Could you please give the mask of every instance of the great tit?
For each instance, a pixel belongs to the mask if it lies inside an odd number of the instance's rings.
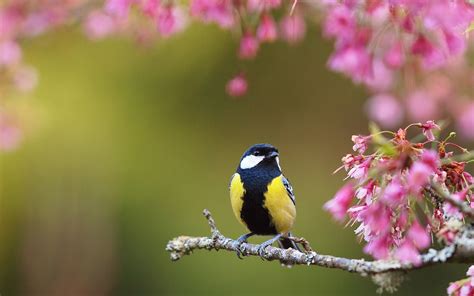
[[[278,240],[280,247],[287,248],[299,249],[293,241],[287,238],[295,220],[296,215],[295,198],[292,187],[287,179],[283,176],[279,162],[279,153],[276,147],[269,144],[256,144],[247,149],[241,158],[236,173],[232,176],[230,186],[230,198],[233,211],[236,217],[250,232],[241,236],[237,239],[240,244],[247,241],[248,238],[254,235],[273,235],[275,236],[271,239],[259,245],[259,255],[263,256],[265,248]],[[240,257],[239,250],[236,254]]]

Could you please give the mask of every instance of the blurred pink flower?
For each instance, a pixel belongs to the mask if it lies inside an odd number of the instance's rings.
[[[244,75],[243,74],[239,74],[233,78],[227,83],[226,88],[227,93],[231,96],[236,97],[245,95],[247,93],[248,85],[247,81]]]
[[[365,47],[359,46],[348,45],[340,48],[333,52],[328,61],[328,67],[334,71],[343,73],[352,78],[355,83],[360,83],[365,81],[373,76],[372,69],[372,60],[369,54],[366,50]]]
[[[381,197],[384,202],[393,207],[398,207],[406,198],[406,191],[400,180],[399,176],[393,179],[386,187]]]
[[[229,0],[191,0],[190,5],[190,11],[191,15],[200,19],[205,22],[213,22],[217,23],[220,27],[224,28],[228,28],[232,27],[235,23],[233,12],[233,3]]]
[[[430,70],[438,67],[444,64],[446,60],[446,56],[442,53],[441,49],[432,44],[424,35],[420,34],[417,37],[411,48],[411,53],[420,57],[422,62],[422,66],[426,69]]]
[[[156,18],[157,28],[162,37],[168,37],[184,29],[186,22],[186,17],[184,13],[180,7],[176,6],[163,6],[158,12]]]
[[[421,262],[421,258],[419,254],[418,250],[413,243],[409,240],[405,239],[400,246],[395,252],[395,257],[399,260],[404,263],[410,263],[416,266],[420,264]]]
[[[364,82],[367,87],[372,91],[381,92],[390,90],[393,84],[394,78],[393,72],[380,60],[374,60],[372,64],[371,70],[365,78]]]
[[[356,22],[354,12],[344,5],[336,5],[333,9],[329,10],[324,23],[323,27],[323,31],[326,37],[336,37],[340,39],[349,39],[354,37],[356,26]]]
[[[392,211],[387,206],[382,203],[373,203],[367,207],[365,211],[361,212],[358,218],[375,234],[389,232],[391,226],[390,223]]]
[[[386,65],[394,69],[397,69],[401,67],[405,62],[405,54],[403,50],[402,44],[399,42],[395,42],[391,47],[385,54],[384,57],[384,61]]]
[[[434,173],[439,167],[441,162],[437,151],[433,150],[424,150],[421,155],[420,157],[420,161],[428,166]],[[434,141],[435,139],[431,140],[429,141]]]
[[[416,219],[411,226],[407,233],[407,239],[411,240],[416,247],[421,250],[421,249],[425,249],[431,245],[431,239],[428,233],[427,229],[423,228]]]
[[[270,14],[266,14],[264,15],[263,15],[260,23],[257,29],[257,36],[260,41],[264,41],[271,42],[276,40],[277,38],[277,30],[275,22]]]
[[[299,13],[296,12],[292,15],[288,15],[283,18],[280,23],[280,30],[282,39],[291,44],[299,43],[304,37],[306,33],[306,24],[303,18]]]
[[[375,259],[386,259],[388,258],[390,253],[389,252],[391,244],[392,246],[392,241],[390,235],[388,234],[382,234],[369,241],[364,247],[363,251],[368,254],[372,255]]]
[[[447,290],[448,295],[450,295],[457,291],[461,286],[458,283],[454,282],[452,284],[451,282]]]
[[[410,117],[414,120],[423,122],[438,117],[439,108],[438,107],[438,103],[432,98],[428,92],[419,90],[412,93],[407,97],[407,107]]]
[[[471,265],[466,273],[466,275],[471,276],[471,277],[474,276],[474,265]]]
[[[434,134],[433,133],[433,129],[437,129],[440,130],[440,128],[434,121],[430,120],[423,124],[422,125],[422,129],[423,133],[429,141],[431,141],[435,140]]]
[[[105,11],[115,16],[123,18],[128,16],[130,7],[133,1],[135,0],[106,0],[105,5]]]
[[[93,11],[87,18],[84,24],[84,29],[87,36],[92,39],[100,39],[105,37],[109,35],[115,31],[115,22],[113,18],[107,14],[100,11]]]
[[[11,40],[8,40],[4,41],[0,41],[0,66],[4,65],[8,66],[9,65],[17,64],[20,62],[22,55],[21,49],[17,43]]]
[[[247,3],[247,9],[251,12],[260,12],[264,10],[268,10],[277,8],[282,4],[282,0],[263,0],[265,1],[259,0],[248,0]]]
[[[418,162],[413,163],[409,171],[407,179],[407,185],[409,190],[413,193],[418,194],[423,186],[427,185],[429,178],[434,172],[432,168],[428,165],[420,161],[416,161]]]
[[[11,151],[16,149],[19,145],[21,141],[22,137],[22,133],[19,127],[4,119],[0,118],[0,151]]]
[[[371,136],[353,135],[351,139],[354,143],[353,148],[353,150],[361,154],[365,152],[368,147],[369,142],[371,138]]]
[[[332,214],[333,218],[337,220],[342,222],[344,220],[346,213],[350,206],[355,195],[355,192],[352,184],[348,183],[340,189],[333,198],[324,204],[324,209],[328,211]]]
[[[24,92],[28,92],[34,89],[36,86],[38,82],[38,75],[36,69],[28,66],[24,66],[16,70],[13,78],[15,87],[19,90]]]
[[[240,43],[239,52],[238,54],[240,59],[251,59],[255,57],[258,51],[259,47],[259,42],[255,36],[250,32],[246,32],[241,38]]]
[[[460,132],[460,134],[466,138],[470,139],[474,139],[474,102],[468,104],[460,113],[459,117],[457,119],[457,126]]]
[[[401,104],[392,96],[388,94],[379,94],[370,98],[366,104],[367,111],[370,118],[384,127],[391,128],[397,127],[401,122],[403,118],[403,110]]]

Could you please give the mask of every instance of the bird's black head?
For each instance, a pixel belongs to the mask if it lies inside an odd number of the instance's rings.
[[[255,144],[249,148],[243,155],[240,161],[239,168],[242,170],[267,167],[273,169],[278,169],[280,172],[281,170],[279,163],[279,153],[277,148],[269,144]]]

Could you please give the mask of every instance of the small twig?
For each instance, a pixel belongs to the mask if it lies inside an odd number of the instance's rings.
[[[470,207],[467,203],[454,199],[449,193],[444,190],[438,185],[432,181],[430,186],[427,190],[430,194],[436,198],[441,199],[449,203],[457,208],[464,214],[469,217],[469,218],[474,219],[474,209]]]
[[[448,262],[457,262],[474,263],[474,230],[470,227],[464,227],[459,231],[453,244],[445,247],[440,250],[431,249],[425,254],[421,255],[421,264],[417,266],[410,264],[405,264],[395,260],[385,260],[367,261],[363,259],[351,259],[319,254],[311,250],[307,241],[301,238],[292,238],[297,242],[307,246],[309,252],[301,252],[291,249],[283,249],[270,246],[266,248],[263,257],[269,261],[278,260],[293,265],[314,265],[329,268],[335,268],[364,275],[372,275],[385,273],[395,271],[402,271],[404,272],[425,267],[436,264],[440,264]],[[257,245],[246,243],[241,244],[237,241],[222,235],[218,230],[209,210],[204,210],[204,214],[208,222],[211,229],[211,237],[198,237],[180,236],[168,242],[166,248],[171,254],[171,260],[175,261],[180,259],[185,255],[190,255],[192,251],[201,249],[216,250],[240,251],[243,255],[252,256],[259,256],[259,246]]]
[[[301,244],[305,251],[308,252],[313,252],[313,250],[310,245],[310,244],[305,238],[301,237],[302,238],[298,237],[297,237],[292,236],[287,238],[298,244]]]

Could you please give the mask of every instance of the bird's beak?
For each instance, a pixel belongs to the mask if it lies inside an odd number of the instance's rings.
[[[279,156],[279,153],[275,151],[273,151],[269,154],[268,154],[267,158],[274,158]]]

